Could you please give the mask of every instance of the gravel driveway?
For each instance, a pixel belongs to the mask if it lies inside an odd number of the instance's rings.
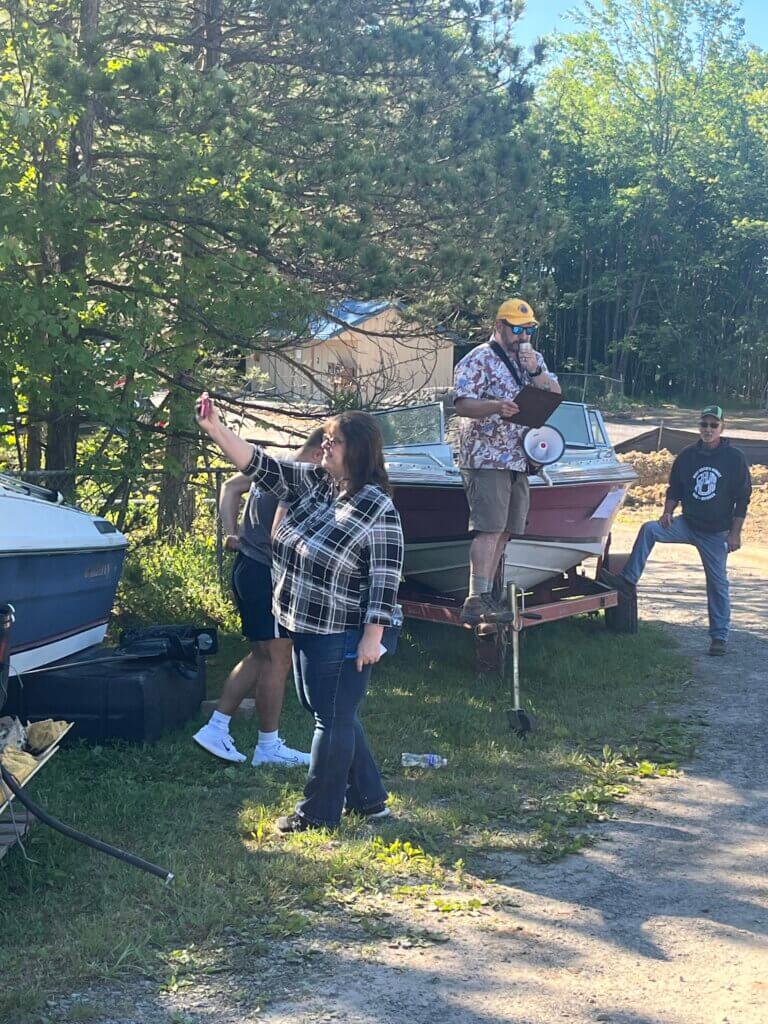
[[[666,547],[655,552],[641,587],[641,617],[666,623],[693,660],[694,674],[683,713],[705,725],[698,759],[681,778],[645,784],[606,828],[606,839],[586,853],[549,866],[532,865],[517,858],[499,857],[496,876],[517,906],[449,924],[451,942],[438,947],[378,951],[375,964],[361,958],[339,962],[339,970],[307,1001],[273,1005],[262,1018],[270,1024],[309,1024],[324,1019],[370,1024],[401,1020],[414,1024],[552,1024],[558,1022],[633,1024],[761,1024],[768,1021],[768,751],[766,708],[768,673],[768,594],[765,553],[746,549],[731,560],[735,629],[727,658],[708,658],[702,570],[693,549]]]

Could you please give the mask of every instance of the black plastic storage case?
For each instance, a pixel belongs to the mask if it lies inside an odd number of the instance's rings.
[[[25,674],[20,684],[18,677],[11,677],[5,713],[18,715],[24,722],[51,718],[75,723],[67,739],[81,739],[94,743],[122,740],[151,744],[197,715],[206,692],[204,659],[195,653],[192,657],[174,658],[165,653],[151,652],[131,654],[117,648],[100,646],[88,649],[36,672]]]

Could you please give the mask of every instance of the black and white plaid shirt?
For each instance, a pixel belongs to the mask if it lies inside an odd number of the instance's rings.
[[[403,556],[403,535],[399,516],[389,496],[377,486],[368,483],[352,496],[336,495],[332,478],[320,467],[300,463],[277,461],[255,445],[253,457],[244,471],[259,487],[273,494],[289,507],[273,539],[273,613],[280,624],[290,631],[323,634],[337,633],[366,624],[390,625],[401,576]]]

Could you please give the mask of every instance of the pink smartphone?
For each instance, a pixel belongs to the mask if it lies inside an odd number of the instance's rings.
[[[212,407],[212,403],[208,393],[207,392],[203,392],[197,402],[197,414],[200,419],[207,419],[211,412]]]

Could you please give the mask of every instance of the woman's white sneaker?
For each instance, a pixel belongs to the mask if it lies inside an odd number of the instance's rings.
[[[247,761],[247,756],[238,751],[230,734],[222,729],[207,723],[193,737],[194,741],[209,753],[225,761],[240,763]]]
[[[287,746],[282,739],[278,739],[276,743],[266,747],[256,746],[251,762],[254,767],[265,765],[276,765],[287,767],[308,766],[310,762],[310,755]]]
[[[343,812],[345,816],[354,816],[368,820],[378,820],[387,818],[391,816],[391,811],[389,807],[386,803],[380,803],[365,810],[361,810],[350,808],[345,805]]]

